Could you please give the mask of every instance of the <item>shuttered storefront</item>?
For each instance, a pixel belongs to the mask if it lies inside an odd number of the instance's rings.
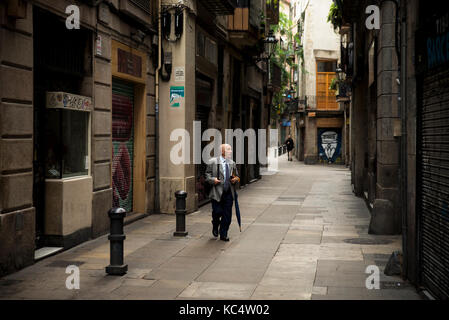
[[[134,119],[133,115],[134,111],[134,86],[130,83],[113,79],[112,88],[112,133],[113,155],[112,171],[113,187],[113,207],[123,207],[127,212],[132,212],[133,208],[133,167],[134,145]]]
[[[201,136],[203,135],[204,131],[208,129],[209,127],[208,119],[212,104],[212,81],[203,76],[201,78],[197,77],[196,82],[196,113],[195,117],[196,121],[201,121]],[[205,174],[207,167],[207,165],[201,161],[201,164],[196,164],[196,192],[198,195],[198,204],[201,205],[209,201],[208,195],[210,191],[210,186],[205,180]],[[201,141],[201,153],[203,150],[209,142]]]
[[[419,215],[420,237],[419,236],[421,282],[440,298],[449,298],[449,212],[448,208],[449,198],[449,67],[437,72],[429,72],[422,78],[420,111],[418,117],[418,145],[419,151],[417,188],[419,196]]]

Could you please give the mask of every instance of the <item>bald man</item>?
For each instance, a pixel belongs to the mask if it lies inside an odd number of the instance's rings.
[[[212,202],[212,222],[213,228],[212,232],[215,238],[220,234],[220,240],[225,241],[229,241],[228,230],[231,223],[233,201],[235,197],[235,185],[241,180],[238,176],[238,171],[235,163],[232,159],[232,147],[226,143],[221,146],[221,156],[216,158],[211,159],[207,167],[206,174],[206,181],[213,186],[212,187],[209,196]]]

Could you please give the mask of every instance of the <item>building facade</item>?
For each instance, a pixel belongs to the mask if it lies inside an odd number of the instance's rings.
[[[336,1],[342,13],[343,21],[340,29],[345,41],[342,60],[348,84],[352,86],[351,107],[351,168],[355,194],[365,198],[372,214],[369,232],[375,234],[402,234],[402,275],[420,288],[427,291],[436,298],[445,299],[449,298],[448,257],[448,243],[447,238],[449,234],[448,199],[448,121],[449,104],[447,95],[448,61],[442,51],[444,47],[438,44],[447,37],[449,9],[446,3],[430,6],[421,0],[404,1]],[[365,22],[368,16],[361,14],[370,4],[379,7],[380,29],[367,30]]]
[[[337,102],[337,91],[331,84],[337,80],[337,71],[340,61],[340,38],[331,25],[327,20],[330,5],[332,1],[295,1],[292,14],[295,18],[295,30],[299,35],[301,41],[297,44],[301,47],[302,55],[295,57],[299,68],[293,83],[298,95],[295,108],[290,109],[292,116],[295,120],[296,144],[295,153],[297,158],[306,164],[327,163],[333,163],[344,164],[346,160],[345,151],[347,149],[344,104]]]
[[[194,158],[194,151],[190,150],[190,161],[174,164],[171,157],[180,138],[186,138],[184,146],[203,149],[208,143],[206,129],[215,128],[221,130],[224,139],[226,129],[262,129],[268,127],[271,102],[267,61],[261,58],[266,27],[265,13],[276,14],[266,1],[152,1],[146,0],[78,1],[74,9],[70,1],[43,0],[31,1],[10,0],[0,4],[0,223],[0,276],[22,268],[50,253],[64,250],[109,232],[108,209],[121,206],[127,210],[126,224],[152,213],[172,214],[175,210],[174,191],[187,190],[187,211],[192,212],[207,201],[208,187],[204,182],[205,165]],[[245,164],[239,165],[242,186],[260,178],[260,163],[248,165],[248,138],[245,147]],[[76,27],[76,13],[79,8],[79,23]],[[194,120],[202,127],[196,131]],[[176,130],[184,130],[180,137]]]

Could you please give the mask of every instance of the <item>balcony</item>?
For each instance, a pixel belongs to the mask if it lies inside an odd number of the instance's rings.
[[[237,6],[238,0],[200,0],[201,3],[208,11],[216,16],[228,15],[234,13],[234,10]]]
[[[239,48],[242,49],[246,47],[251,47],[256,45],[260,39],[259,30],[261,23],[260,13],[262,9],[259,1],[237,0],[237,6],[234,10],[233,15],[228,15],[227,20],[227,27],[230,41]]]
[[[148,27],[151,25],[151,4],[150,0],[121,0],[119,6],[120,12],[131,18],[136,21]]]
[[[269,63],[268,65],[269,69],[268,78],[269,76],[268,83],[268,89],[272,90],[273,91],[279,91],[281,88],[281,71],[280,67],[273,63]]]
[[[336,2],[340,9],[342,10],[343,20],[344,23],[348,23],[360,19],[360,12],[364,12],[363,2],[358,0],[345,0],[344,2],[341,0],[336,0]]]

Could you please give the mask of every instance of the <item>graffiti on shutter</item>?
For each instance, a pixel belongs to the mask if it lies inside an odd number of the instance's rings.
[[[123,207],[127,212],[133,211],[133,167],[134,145],[133,104],[134,90],[132,85],[121,81],[113,80],[112,97],[112,133],[113,155],[112,169],[113,189],[113,207]]]

